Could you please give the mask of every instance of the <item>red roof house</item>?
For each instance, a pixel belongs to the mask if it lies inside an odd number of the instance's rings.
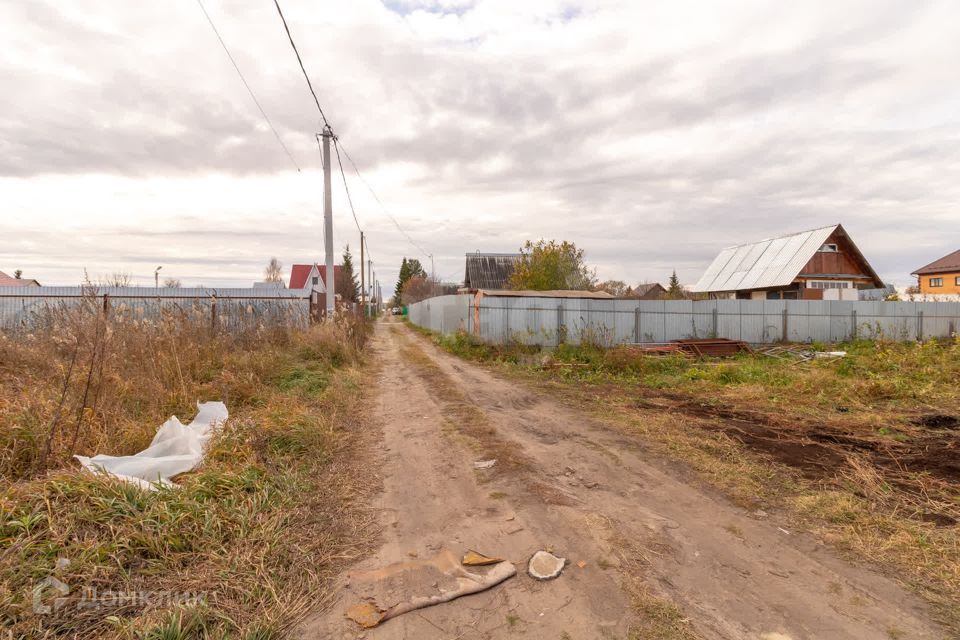
[[[35,286],[39,287],[40,285],[38,281],[32,279],[14,278],[1,271],[0,272],[0,287],[12,287]]]
[[[295,289],[314,288],[321,292],[326,292],[326,265],[315,264],[294,264],[291,268],[291,274],[289,284],[289,289]],[[334,265],[334,280],[340,279],[342,269],[341,265]]]

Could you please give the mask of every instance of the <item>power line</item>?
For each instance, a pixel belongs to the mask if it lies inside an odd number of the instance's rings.
[[[384,212],[398,230],[408,241],[414,247],[428,257],[431,253],[426,250],[413,239],[401,226],[398,221],[387,209],[371,186],[361,174],[356,164],[351,157],[347,150],[343,148],[344,154],[352,166],[357,176],[366,187]]]
[[[229,59],[253,101],[284,151],[299,173],[301,170],[299,165],[281,138],[278,132],[258,100],[228,48],[201,0],[197,0],[199,6]]]
[[[357,228],[357,230],[362,232],[355,211],[353,203],[340,156],[338,138],[333,136],[334,147],[342,177],[351,212]]]
[[[301,69],[306,80],[309,89],[313,97],[325,125],[329,127],[329,123],[322,109],[309,77],[305,69],[302,59],[296,46],[291,33],[281,9],[278,0],[273,1],[281,18],[290,43],[294,51]]]
[[[323,111],[318,98],[291,33],[290,29],[279,4],[279,0],[273,0],[282,22],[292,48],[295,54],[304,77],[326,128],[333,131]],[[367,188],[381,208],[397,229],[407,240],[413,246],[424,255],[429,256],[432,255],[415,241],[402,227],[399,222],[387,209],[371,186],[361,175],[357,166],[344,147],[344,153],[359,178]],[[337,157],[354,220],[359,231],[360,226],[356,216],[339,153],[338,137],[334,136],[335,148],[337,152]]]

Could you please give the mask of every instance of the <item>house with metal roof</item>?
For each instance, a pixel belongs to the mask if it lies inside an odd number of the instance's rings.
[[[489,289],[494,290],[501,290],[510,289],[510,280],[516,266],[522,257],[520,253],[482,253],[478,252],[466,254],[464,289],[471,290]]]
[[[839,224],[730,247],[723,249],[692,288],[693,292],[707,293],[714,297],[751,299],[858,300],[857,290],[884,287],[883,282],[842,226]]]
[[[918,277],[918,284],[921,294],[943,295],[950,294],[960,294],[960,250],[957,250],[911,273]]]

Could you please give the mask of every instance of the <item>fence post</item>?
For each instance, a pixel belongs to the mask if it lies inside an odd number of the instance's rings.
[[[634,327],[634,343],[641,343],[641,310],[639,304],[635,310]]]
[[[782,336],[781,341],[785,343],[788,341],[788,311],[786,307],[782,310]]]
[[[216,296],[213,296],[211,303],[211,313],[210,324],[211,333],[215,335],[216,334],[217,314],[217,301]]]
[[[562,319],[563,311],[563,306],[560,302],[557,307],[557,347],[564,341],[564,333],[565,329],[563,325]]]
[[[852,321],[851,337],[852,341],[857,339],[857,312],[855,308],[851,313],[851,323]]]
[[[106,320],[109,310],[109,294],[104,293],[103,298],[103,315]]]
[[[923,320],[924,314],[922,310],[917,312],[917,341],[923,341]]]
[[[718,311],[715,305],[711,312],[712,318],[712,338],[716,338],[719,336],[718,321]]]
[[[504,301],[504,319],[505,337],[504,344],[509,343],[511,338],[510,323],[510,310],[507,301]]]

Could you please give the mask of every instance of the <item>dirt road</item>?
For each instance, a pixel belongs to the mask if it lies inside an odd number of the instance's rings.
[[[444,353],[398,323],[378,323],[373,351],[383,364],[376,401],[383,434],[381,469],[385,486],[379,502],[385,534],[378,553],[355,568],[360,571],[431,554],[445,547],[458,553],[471,549],[505,557],[518,565],[519,575],[488,591],[403,615],[365,632],[343,615],[356,598],[345,575],[339,601],[302,627],[299,635],[308,638],[507,638],[520,634],[535,638],[745,638],[765,640],[900,638],[941,638],[920,601],[884,577],[849,564],[807,536],[787,530],[775,515],[750,513],[689,482],[662,461],[650,459],[633,440],[540,394]],[[524,574],[527,558],[546,547],[570,561],[560,579],[539,583]],[[475,470],[472,462],[499,450],[501,459],[491,470]]]

